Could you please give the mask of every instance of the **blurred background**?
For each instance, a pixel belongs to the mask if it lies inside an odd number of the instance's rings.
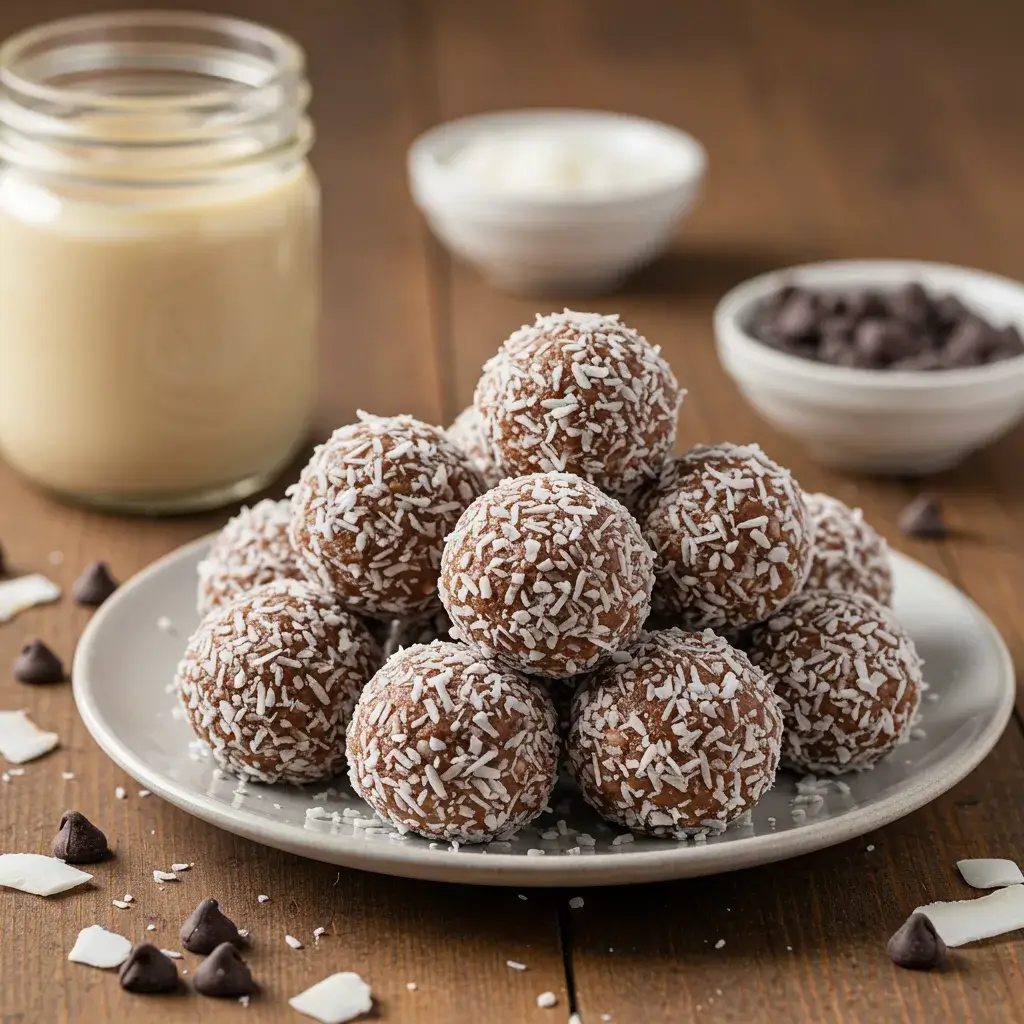
[[[481,362],[513,328],[540,310],[581,301],[569,293],[541,302],[496,294],[467,269],[452,263],[424,228],[406,188],[406,148],[419,133],[438,122],[487,110],[525,106],[579,106],[644,115],[686,129],[705,145],[710,164],[702,198],[665,257],[633,279],[622,294],[592,304],[621,313],[668,349],[694,399],[684,411],[683,442],[700,429],[686,418],[695,412],[711,349],[710,308],[726,289],[757,271],[830,256],[913,256],[979,266],[1017,277],[1024,275],[1024,206],[1017,200],[1024,165],[1018,44],[1024,25],[1024,5],[996,2],[974,5],[936,0],[832,0],[677,2],[670,0],[554,0],[501,4],[451,0],[205,0],[174,5],[254,18],[293,34],[308,51],[318,141],[312,156],[324,189],[325,285],[323,428],[346,420],[364,393],[374,395],[381,413],[408,411],[432,421],[448,421],[468,399]],[[0,38],[37,22],[93,9],[75,0],[5,0],[0,7]],[[134,0],[101,7],[166,7]]]

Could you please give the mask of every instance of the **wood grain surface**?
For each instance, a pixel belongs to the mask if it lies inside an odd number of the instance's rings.
[[[688,128],[711,154],[707,194],[667,257],[596,306],[617,311],[662,346],[689,392],[679,442],[758,440],[807,486],[859,504],[893,544],[953,579],[995,619],[1020,667],[1024,660],[1024,435],[1017,433],[926,486],[946,502],[955,535],[944,544],[908,541],[895,530],[895,514],[922,483],[844,478],[817,466],[753,415],[724,376],[714,355],[709,311],[726,288],[765,268],[829,256],[912,256],[969,264],[1024,279],[1024,143],[1019,62],[1024,6],[1000,3],[781,0],[777,3],[563,0],[511,4],[334,0],[212,0],[199,6],[267,21],[293,33],[309,51],[319,138],[314,158],[325,192],[325,328],[319,431],[343,423],[360,407],[448,421],[469,399],[481,361],[537,310],[592,301],[562,293],[542,302],[496,294],[428,237],[405,190],[404,149],[419,130],[438,120],[493,108],[543,104],[603,107],[651,116]],[[954,865],[963,856],[1024,857],[1024,732],[1017,718],[983,766],[944,798],[873,835],[788,863],[687,883],[587,891],[582,909],[568,909],[569,892],[479,890],[391,879],[312,863],[230,836],[148,796],[101,754],[77,718],[68,685],[35,689],[15,684],[7,668],[25,639],[41,636],[69,662],[88,614],[66,600],[0,627],[0,708],[23,708],[62,737],[60,749],[0,786],[0,850],[46,851],[62,810],[75,807],[100,824],[117,847],[117,858],[97,868],[94,888],[45,901],[0,888],[0,1023],[299,1019],[284,1001],[333,970],[356,970],[372,983],[379,1020],[439,1024],[565,1021],[574,1009],[585,1024],[701,1021],[843,1022],[1024,1021],[1024,943],[1018,933],[960,950],[945,973],[899,972],[885,958],[884,941],[916,904],[930,899],[968,897]],[[122,993],[113,975],[66,961],[77,929],[94,922],[177,949],[177,926],[200,898],[211,895],[257,937],[250,961],[264,990],[248,1009],[191,995],[145,999]],[[223,521],[226,514],[156,522],[105,517],[54,504],[0,466],[0,538],[13,569],[44,571],[67,588],[87,561],[106,558],[120,578]],[[81,11],[75,0],[2,0],[0,38],[35,21]],[[180,882],[157,888],[150,875],[174,861],[195,862]],[[538,1009],[535,996],[548,989],[559,997],[554,1009]],[[129,911],[110,905],[126,892],[136,897]],[[286,932],[307,943],[292,951]]]

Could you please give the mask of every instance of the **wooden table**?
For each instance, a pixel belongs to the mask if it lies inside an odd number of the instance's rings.
[[[211,0],[201,5],[266,20],[294,33],[309,49],[320,137],[314,157],[326,191],[326,302],[321,429],[348,421],[357,406],[447,423],[468,400],[482,360],[535,311],[565,304],[617,311],[663,346],[689,392],[679,442],[757,439],[805,485],[859,504],[893,544],[948,576],[977,600],[999,625],[1020,666],[1024,653],[1024,433],[1018,433],[929,485],[946,502],[956,535],[944,544],[907,541],[894,528],[896,513],[919,485],[845,478],[818,467],[752,415],[715,362],[709,313],[726,287],[769,267],[829,256],[914,256],[974,265],[1024,278],[1024,135],[1019,53],[1024,6],[870,0],[700,3],[563,1],[514,4]],[[1024,733],[1016,717],[996,750],[970,778],[930,806],[875,834],[789,863],[697,881],[586,892],[582,910],[566,909],[571,892],[476,890],[398,880],[308,862],[235,838],[150,797],[102,755],[77,718],[69,686],[31,688],[14,684],[6,667],[25,638],[41,635],[68,661],[89,614],[65,600],[0,628],[0,708],[24,707],[62,738],[61,748],[0,788],[0,848],[46,851],[61,811],[75,807],[101,824],[118,848],[117,859],[98,870],[95,889],[44,900],[0,889],[0,1022],[25,1024],[116,1020],[201,1021],[294,1019],[284,1000],[334,970],[353,969],[372,982],[381,1020],[447,1023],[565,1021],[573,1008],[584,1022],[766,1021],[783,1022],[1024,1021],[1024,946],[1018,933],[960,951],[946,973],[900,972],[885,957],[884,941],[915,904],[970,894],[956,878],[954,862],[962,856],[1024,857]],[[687,127],[706,144],[711,157],[707,195],[668,257],[636,278],[622,294],[594,301],[563,294],[541,302],[496,294],[431,241],[407,196],[403,155],[414,134],[436,121],[487,109],[532,104],[602,107],[643,114]],[[94,922],[175,948],[178,924],[200,898],[213,894],[258,937],[250,961],[265,993],[246,1010],[193,995],[150,1000],[122,993],[114,975],[66,962],[77,930]],[[222,521],[223,515],[159,522],[112,519],[54,504],[0,467],[0,537],[16,569],[45,571],[67,587],[88,560],[106,558],[121,578]],[[81,8],[74,0],[3,0],[0,34]],[[196,862],[180,883],[157,891],[150,873],[175,861]],[[285,932],[307,939],[318,925],[328,932],[297,952],[284,943]],[[548,989],[559,996],[556,1009],[538,1009],[535,996]],[[136,895],[132,910],[110,906],[127,891]]]

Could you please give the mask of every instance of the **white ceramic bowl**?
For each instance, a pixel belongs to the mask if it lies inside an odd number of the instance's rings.
[[[408,150],[410,192],[436,235],[455,256],[475,266],[494,284],[512,291],[549,293],[559,289],[594,292],[612,289],[625,275],[656,256],[667,245],[679,221],[696,200],[706,165],[705,151],[695,139],[678,129],[646,119],[595,111],[537,109],[480,115],[442,124],[421,135]],[[479,134],[527,128],[579,134],[593,143],[664,162],[669,171],[656,183],[607,196],[543,197],[512,195],[485,184],[470,186],[449,164],[455,153]]]
[[[932,293],[950,293],[998,327],[1011,324],[1024,331],[1024,284],[977,270],[929,262],[867,260],[826,262],[790,268],[759,276],[734,288],[719,303],[713,316],[719,359],[753,407],[777,429],[803,442],[814,458],[827,465],[862,472],[916,475],[949,469],[970,453],[1006,434],[1024,415],[1024,356],[984,366],[956,370],[908,372],[853,369],[819,363],[783,353],[757,341],[747,330],[754,307],[784,285],[793,284],[826,290],[872,287],[889,290],[916,280]]]

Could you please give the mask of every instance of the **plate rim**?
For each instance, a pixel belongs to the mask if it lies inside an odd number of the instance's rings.
[[[1000,664],[1000,702],[968,753],[950,764],[942,759],[895,792],[871,805],[781,832],[751,836],[734,843],[709,846],[666,843],[665,851],[627,851],[583,857],[534,857],[488,851],[487,856],[465,856],[445,846],[432,849],[402,844],[368,845],[344,836],[331,836],[338,844],[325,848],[324,833],[267,820],[243,808],[232,808],[205,795],[183,788],[136,756],[109,726],[97,707],[87,665],[110,616],[167,566],[189,558],[212,542],[213,532],[172,550],[131,577],[99,608],[82,633],[73,659],[72,692],[83,724],[106,755],[134,779],[175,806],[219,828],[270,847],[333,865],[414,879],[482,885],[516,885],[532,887],[587,886],[655,882],[724,873],[781,861],[837,845],[907,816],[948,791],[978,767],[1000,739],[1012,715],[1016,696],[1015,671],[1009,650],[999,631],[976,602],[950,581],[922,563],[896,550],[890,556],[928,574],[936,584],[952,592],[970,613]]]

